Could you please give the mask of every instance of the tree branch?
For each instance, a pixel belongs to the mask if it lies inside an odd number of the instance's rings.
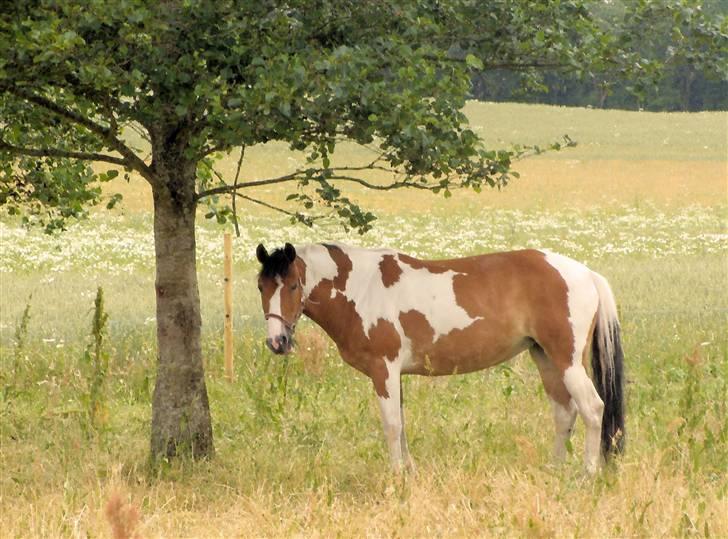
[[[234,185],[226,185],[220,186],[203,191],[197,194],[196,198],[198,201],[203,198],[216,195],[232,193],[244,189],[294,181],[303,178],[308,171],[304,169],[299,169],[289,174],[275,178],[238,183]],[[337,179],[355,182],[375,190],[384,190],[395,189],[403,187],[413,187],[423,189],[430,189],[432,188],[418,184],[407,182],[396,182],[386,185],[377,185],[358,178],[346,176],[334,175],[326,179]],[[326,170],[331,172],[352,171],[377,170],[389,173],[398,173],[396,170],[386,167],[375,165],[376,160],[368,165],[344,167],[337,167],[326,169],[322,169],[315,172],[322,172]],[[215,172],[218,179],[223,180],[219,173]]]
[[[233,189],[237,189],[242,162],[243,162],[245,153],[245,146],[241,146],[240,155],[237,165],[237,167],[233,185]],[[237,237],[240,237],[239,225],[237,215],[236,197],[234,192],[232,197],[232,201],[233,221]]]
[[[291,212],[282,208],[275,206],[261,200],[250,197],[240,193],[235,193],[233,198],[238,197],[248,201],[262,206],[272,210],[289,216],[309,226],[312,226],[314,220],[323,218],[323,216],[309,216],[296,212]]]
[[[28,101],[51,111],[64,118],[82,126],[106,139],[111,135],[110,129],[99,124],[73,111],[63,107],[51,100],[27,91],[21,88],[14,87],[8,89],[9,92]]]
[[[61,106],[52,100],[16,87],[2,87],[2,89],[54,113],[59,116],[79,125],[100,136],[113,149],[120,153],[124,158],[123,166],[137,171],[149,181],[153,182],[153,175],[149,166],[118,138],[111,129],[99,124],[80,114]]]
[[[236,192],[238,190],[251,187],[256,187],[292,181],[296,180],[304,174],[305,170],[299,170],[292,173],[276,178],[239,183],[236,186],[228,185],[221,186],[206,190],[201,192],[196,195],[196,200],[198,201],[205,197]],[[217,172],[218,179],[222,179]]]
[[[489,63],[485,60],[483,60],[484,67],[481,72],[499,69],[517,70],[534,69],[561,69],[574,68],[570,64],[557,62],[543,62],[536,60],[530,61],[514,62],[504,61],[497,63]],[[430,60],[442,61],[453,64],[466,64],[465,56],[455,56],[451,55],[445,56],[438,56],[426,53],[423,57]]]
[[[431,191],[441,186],[437,185],[433,185],[402,181],[381,185],[374,184],[353,176],[337,175],[333,175],[326,178],[328,180],[338,180],[356,183],[372,190],[378,190],[383,191],[394,190],[402,188],[410,188]]]
[[[30,156],[35,157],[54,157],[106,162],[121,166],[127,166],[126,160],[124,159],[108,155],[90,152],[80,152],[70,151],[54,148],[31,148],[14,146],[5,142],[4,140],[0,139],[0,150],[8,151],[13,154]]]

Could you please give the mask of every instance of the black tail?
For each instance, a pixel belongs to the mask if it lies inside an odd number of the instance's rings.
[[[597,323],[592,344],[592,359],[593,381],[597,391],[604,404],[601,435],[601,452],[606,461],[612,456],[623,452],[625,443],[624,406],[624,357],[621,343],[619,322],[613,318],[606,324]],[[610,335],[600,334],[606,329]],[[603,346],[606,341],[611,346]]]

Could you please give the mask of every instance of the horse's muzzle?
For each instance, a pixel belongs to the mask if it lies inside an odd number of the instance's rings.
[[[267,338],[266,343],[269,349],[274,353],[280,355],[287,354],[291,352],[293,344],[293,339],[286,334],[282,334],[272,338]]]

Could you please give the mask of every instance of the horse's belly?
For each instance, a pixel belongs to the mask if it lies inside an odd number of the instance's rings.
[[[472,372],[484,369],[498,364],[511,358],[528,348],[534,342],[529,338],[522,335],[505,335],[494,338],[468,339],[468,335],[458,335],[452,333],[441,337],[434,342],[424,346],[413,343],[411,354],[411,361],[403,366],[402,373],[438,376]]]

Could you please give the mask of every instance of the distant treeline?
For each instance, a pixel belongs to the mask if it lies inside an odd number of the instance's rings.
[[[593,16],[605,24],[617,28],[631,27],[632,32],[642,37],[638,42],[632,41],[630,45],[640,56],[655,59],[662,64],[659,78],[635,91],[636,81],[624,79],[613,73],[576,74],[565,70],[545,71],[537,74],[497,69],[479,73],[473,77],[472,96],[476,99],[490,101],[503,101],[634,110],[676,111],[728,110],[728,81],[724,62],[728,62],[727,58],[719,59],[717,54],[706,46],[705,25],[691,23],[691,3],[719,28],[720,39],[725,40],[726,17],[728,13],[728,0],[706,0],[702,2],[683,2],[684,20],[675,30],[675,12],[654,8],[651,17],[638,21],[630,20],[625,7],[637,0],[608,0],[593,4]],[[668,3],[672,0],[651,0],[654,6]]]
[[[702,73],[691,70],[687,66],[666,75],[659,84],[656,90],[649,92],[642,100],[631,92],[629,81],[596,79],[589,81],[580,80],[573,76],[551,73],[544,74],[544,84],[547,89],[526,89],[522,87],[520,74],[504,70],[497,70],[477,75],[473,82],[472,94],[475,99],[486,101],[505,102],[540,103],[557,105],[634,110],[641,109],[653,111],[681,111],[728,110],[728,82],[709,79]]]

